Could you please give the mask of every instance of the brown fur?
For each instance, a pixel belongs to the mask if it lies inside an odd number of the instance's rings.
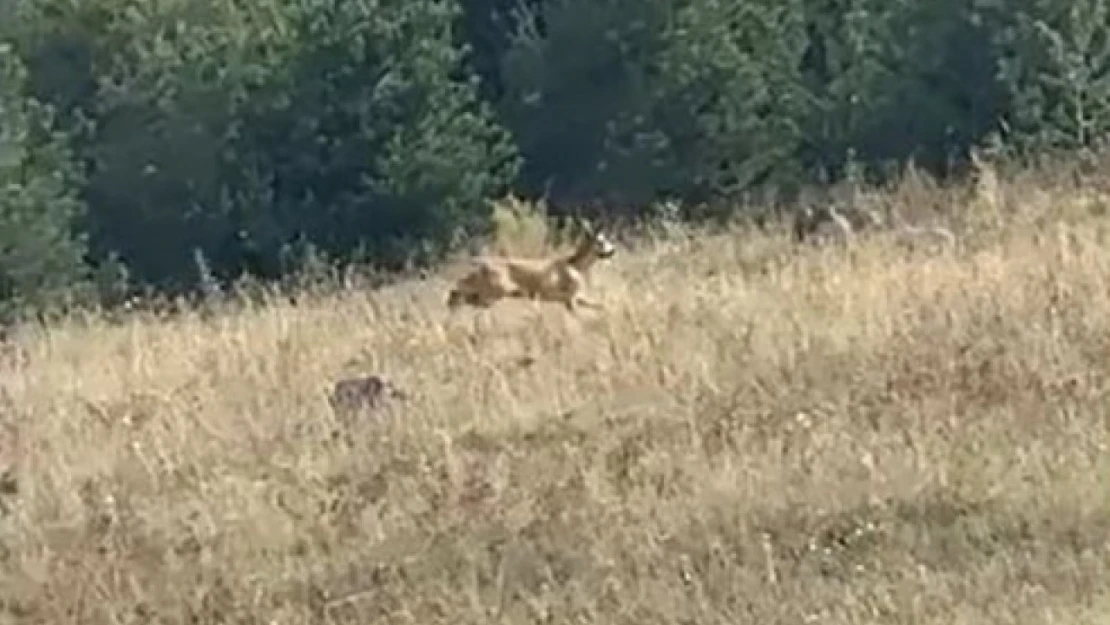
[[[378,375],[368,375],[359,377],[345,378],[337,381],[328,397],[329,403],[335,412],[348,415],[363,409],[373,410],[383,406],[386,401],[393,399],[405,400],[409,398],[407,393],[403,392],[391,382]]]
[[[852,242],[860,231],[875,229],[883,225],[883,220],[876,212],[863,208],[850,208],[845,213],[833,204],[819,207],[804,207],[795,214],[793,228],[796,241],[801,242],[812,240],[820,242],[833,241]]]
[[[521,298],[562,303],[573,313],[578,305],[596,308],[601,306],[581,295],[585,288],[585,276],[598,260],[611,258],[615,252],[614,246],[603,233],[581,223],[585,235],[572,252],[549,259],[498,257],[482,257],[474,260],[472,270],[457,281],[447,298],[447,306],[453,310],[464,304],[486,309],[504,298]]]

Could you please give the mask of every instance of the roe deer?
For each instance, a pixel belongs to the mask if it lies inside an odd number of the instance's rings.
[[[578,305],[598,309],[602,306],[581,295],[586,286],[585,276],[598,260],[611,258],[617,250],[606,235],[583,221],[578,221],[584,235],[573,252],[546,259],[503,257],[480,257],[473,260],[473,269],[457,281],[448,294],[447,302],[448,308],[455,309],[464,304],[486,309],[504,298],[520,298],[561,303],[573,313]]]

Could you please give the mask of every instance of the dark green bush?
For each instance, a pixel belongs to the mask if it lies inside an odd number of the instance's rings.
[[[82,181],[67,144],[67,136],[55,130],[52,111],[26,94],[27,76],[26,69],[10,45],[0,42],[0,314],[7,320],[24,312],[38,310],[64,303],[72,288],[87,278],[83,262],[83,238],[74,226],[84,207],[76,195]]]

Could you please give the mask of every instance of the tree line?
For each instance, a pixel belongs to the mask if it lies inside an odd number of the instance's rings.
[[[1110,126],[1110,13],[1104,0],[251,0],[0,0],[0,298],[6,310],[36,308],[82,296],[108,302],[142,287],[165,292],[190,291],[208,277],[287,276],[310,262],[367,263],[388,271],[431,263],[489,231],[490,199],[506,193],[549,198],[554,207],[600,207],[640,214],[660,198],[720,204],[755,193],[789,196],[803,186],[835,180],[852,164],[878,177],[911,161],[943,177],[975,146],[996,138],[1014,155],[1092,147]]]

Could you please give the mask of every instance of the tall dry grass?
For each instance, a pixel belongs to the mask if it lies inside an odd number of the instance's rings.
[[[564,623],[1067,623],[1102,623],[1110,611],[1110,454],[1110,258],[1102,200],[1077,187],[1035,179],[1004,182],[1005,202],[965,200],[915,179],[876,199],[907,215],[959,215],[960,249],[910,254],[877,235],[852,248],[797,249],[785,236],[747,232],[692,236],[672,231],[598,266],[592,281],[606,311],[571,316],[559,307],[510,302],[485,312],[446,313],[443,279],[228,315],[113,325],[94,319],[55,326],[25,337],[26,362],[4,372],[8,418],[20,425],[19,488],[0,524],[0,623]],[[340,435],[323,393],[336,377],[381,372],[417,397]]]

